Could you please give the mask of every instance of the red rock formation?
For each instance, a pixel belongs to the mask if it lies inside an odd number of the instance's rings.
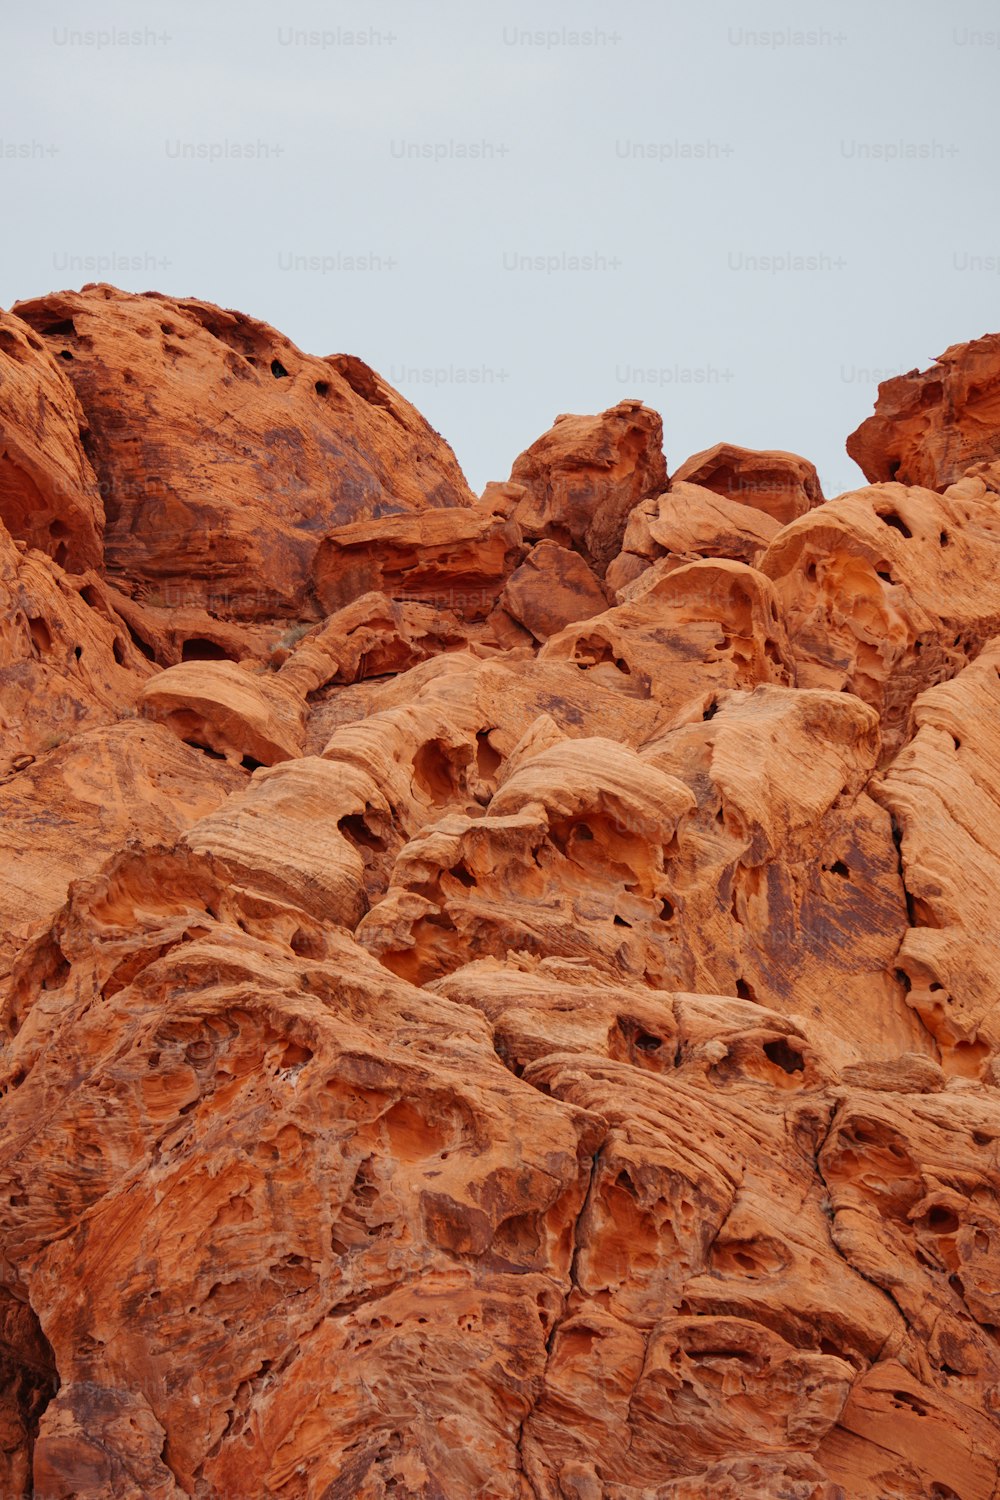
[[[505,580],[520,558],[521,530],[504,514],[486,505],[469,510],[428,510],[418,514],[377,518],[339,527],[319,544],[315,562],[315,594],[328,614],[371,592],[381,591],[396,599],[433,604],[468,620],[482,619],[494,609]]]
[[[124,713],[133,712],[138,692],[152,668],[131,639],[127,624],[114,608],[113,597],[95,574],[67,575],[43,553],[26,548],[24,541],[13,541],[0,522],[0,778],[32,756],[55,747],[76,731],[117,720]]]
[[[10,535],[46,553],[74,573],[100,564],[104,513],[98,482],[82,445],[83,415],[66,372],[33,329],[13,315],[0,310],[0,514]]]
[[[610,565],[605,579],[609,588],[620,589],[633,581],[652,562],[666,556],[675,567],[706,557],[723,557],[755,565],[780,526],[777,521],[756,507],[724,498],[700,486],[676,480],[667,492],[639,503],[630,514],[621,552]]]
[[[1000,630],[1000,577],[995,566],[1000,535],[1000,513],[990,500],[938,494],[916,487],[889,484],[869,487],[836,499],[779,531],[760,560],[760,570],[774,581],[796,662],[798,684],[852,691],[876,708],[881,716],[886,754],[895,753],[910,731],[910,710],[921,689],[956,673]]]
[[[797,475],[792,517],[710,491],[715,471],[666,487],[655,415],[629,402],[598,418],[563,418],[478,505],[453,481],[449,454],[359,361],[310,362],[262,325],[205,306],[91,290],[30,304],[32,325],[72,317],[74,332],[14,333],[58,440],[44,447],[19,395],[13,471],[36,476],[38,514],[21,479],[1,492],[0,627],[0,1037],[0,1495],[95,1500],[279,1496],[286,1500],[495,1497],[499,1500],[995,1500],[1000,1452],[1000,1048],[997,830],[1000,825],[1000,527],[985,470],[936,490],[881,482],[815,509],[805,461],[728,451],[729,473]],[[84,433],[99,477],[137,473],[154,452],[171,494],[164,510],[107,508],[107,554],[54,557],[53,518],[83,539],[59,482]],[[311,532],[281,485],[257,487],[240,532],[231,481],[287,464],[298,422],[304,478],[322,450],[345,486]],[[213,591],[273,546],[281,607],[217,610]],[[247,395],[237,459],[221,418],[219,360]],[[349,385],[328,429],[309,405],[317,362]],[[157,520],[188,504],[203,475],[205,536],[156,533]],[[66,340],[83,414],[39,339]],[[375,514],[362,472],[391,487],[397,514]],[[263,431],[282,401],[285,438],[269,456]],[[208,565],[197,549],[226,534],[234,548]],[[140,392],[157,408],[148,431],[135,419]]]
[[[698,485],[730,500],[762,511],[783,525],[823,502],[823,496],[815,466],[797,455],[779,450],[755,451],[723,442],[686,460],[671,477],[671,488],[682,482]]]
[[[602,575],[621,546],[627,518],[637,502],[666,488],[666,465],[662,450],[662,422],[658,414],[636,401],[624,401],[596,417],[563,415],[514,462],[507,491],[514,501],[513,515],[528,540],[548,538],[575,549]]]
[[[927,371],[914,370],[879,384],[875,412],[847,439],[847,451],[871,482],[894,481],[941,490],[966,474],[982,471],[993,475],[992,489],[998,488],[996,466],[1000,458],[1000,334],[992,334],[970,342],[949,347]]]
[[[361,361],[349,356],[309,357],[264,323],[196,301],[126,294],[103,284],[16,304],[16,315],[62,362],[88,423],[87,450],[98,477],[107,515],[106,560],[110,575],[155,604],[197,606],[221,617],[251,620],[284,615],[320,619],[311,597],[311,573],[318,543],[331,528],[369,517],[473,502],[450,449],[416,412]]]
[[[603,612],[608,603],[605,591],[580,554],[545,539],[532,548],[521,565],[508,578],[500,602],[505,610],[541,643],[567,625]]]

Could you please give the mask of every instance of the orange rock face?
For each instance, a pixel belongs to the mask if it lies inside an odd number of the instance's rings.
[[[346,356],[308,357],[266,324],[196,301],[131,295],[100,285],[17,304],[16,316],[61,364],[78,397],[87,425],[87,447],[106,510],[105,557],[109,574],[154,604],[199,606],[225,618],[320,617],[311,596],[312,567],[319,542],[332,528],[349,522],[429,507],[464,506],[473,500],[449,447],[405,401],[359,360]]]
[[[874,413],[847,440],[847,451],[872,483],[893,480],[940,490],[968,474],[984,473],[991,476],[991,489],[998,489],[1000,453],[1000,335],[994,334],[948,348],[927,371],[914,370],[880,384]]]
[[[667,486],[656,415],[629,401],[597,417],[563,418],[475,503],[444,446],[359,360],[308,361],[262,324],[212,308],[97,288],[33,302],[13,324],[22,383],[0,389],[18,427],[0,497],[0,1202],[0,1495],[76,1500],[337,1500],[440,1497],[450,1500],[996,1500],[1000,1445],[1000,1015],[996,994],[1000,820],[1000,526],[985,470],[946,485],[881,481],[820,506],[804,459],[719,447]],[[277,586],[265,607],[217,606],[238,559],[244,584]],[[151,509],[120,487],[156,460],[166,496]],[[97,485],[74,511],[61,480],[77,461]],[[772,483],[740,497],[715,488],[723,471]]]
[[[564,415],[514,462],[509,483],[516,502],[513,513],[528,540],[548,538],[575,549],[602,574],[620,549],[627,518],[637,502],[666,488],[666,465],[662,450],[662,423],[659,415],[635,401],[625,401],[595,417]]]
[[[74,573],[101,563],[104,511],[98,483],[83,446],[84,418],[63,363],[55,358],[41,337],[19,319],[0,310],[0,514],[11,536],[45,552]]]
[[[686,460],[672,476],[671,488],[680,483],[695,484],[737,503],[759,510],[783,524],[795,519],[823,501],[823,495],[815,468],[810,462],[794,454],[777,450],[756,451],[721,443]]]

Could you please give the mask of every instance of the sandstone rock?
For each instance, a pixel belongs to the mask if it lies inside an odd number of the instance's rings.
[[[245,660],[268,663],[284,642],[308,629],[311,623],[278,618],[272,621],[228,621],[203,608],[184,602],[185,598],[201,596],[187,594],[174,586],[158,597],[164,601],[155,605],[144,599],[131,597],[105,580],[105,591],[117,614],[125,623],[134,645],[147,660],[161,667],[172,666],[184,661]]]
[[[536,640],[543,641],[571,623],[604,612],[608,602],[604,590],[580,554],[545,539],[532,548],[523,562],[508,579],[500,601],[506,611],[529,630]]]
[[[396,674],[447,651],[465,648],[467,632],[457,613],[429,604],[396,601],[381,593],[371,592],[332,614],[322,626],[312,628],[306,635],[283,650],[284,660],[278,663],[279,681],[304,697],[330,684],[352,684],[366,678]]]
[[[93,873],[131,840],[150,846],[170,839],[220,803],[246,779],[245,774],[210,761],[159,726],[130,720],[112,726],[82,732],[43,756],[0,787],[0,815],[4,856],[0,869],[0,932],[0,973],[5,972],[33,929],[61,907],[70,881]]]
[[[666,488],[666,468],[662,450],[662,423],[659,415],[636,401],[625,401],[597,416],[563,415],[514,462],[509,483],[523,486],[524,493],[512,511],[527,540],[547,538],[579,551],[601,577],[619,550],[629,513],[639,501]]]
[[[752,687],[761,682],[791,682],[793,666],[773,587],[761,573],[735,562],[706,560],[673,570],[661,562],[646,572],[625,590],[625,602],[589,620],[570,626],[546,643],[539,654],[542,661],[569,660],[589,678],[622,693],[659,704],[658,722],[668,721],[689,706],[708,709],[716,689]]]
[[[606,579],[609,589],[620,590],[635,580],[653,561],[666,557],[676,566],[703,558],[723,557],[755,566],[780,526],[771,516],[749,504],[730,500],[698,485],[681,481],[672,483],[669,491],[641,502],[630,514],[621,552],[610,565]]]
[[[449,447],[412,408],[361,361],[349,356],[308,357],[268,325],[196,300],[127,294],[105,284],[17,303],[15,311],[61,362],[85,412],[90,453],[106,508],[105,552],[109,574],[162,603],[172,592],[224,618],[256,619],[297,613],[308,604],[312,566],[318,544],[329,531],[359,519],[433,507],[470,505],[473,500]]]
[[[155,536],[152,513],[108,510],[113,568],[74,572],[0,531],[0,707],[8,737],[0,772],[0,1493],[96,1500],[232,1496],[591,1500],[994,1500],[1000,1463],[1000,1234],[996,892],[1000,879],[1000,527],[992,463],[983,457],[942,493],[881,483],[787,521],[684,480],[664,491],[653,415],[628,402],[599,418],[565,418],[480,502],[443,503],[425,484],[443,449],[418,460],[403,406],[358,361],[317,362],[349,382],[338,427],[308,416],[314,365],[261,327],[214,309],[92,290],[66,297],[77,332],[59,332],[100,417],[99,472],[135,472],[158,451],[173,502],[204,477],[211,515],[204,537]],[[277,456],[300,434],[300,479],[348,470],[390,475],[401,514],[359,509],[308,534],[275,487],[255,486],[219,572],[194,555],[227,532],[240,482],[271,463],[260,433],[284,390]],[[208,382],[223,335],[288,372],[242,378],[250,412],[224,419]],[[276,555],[279,603],[232,610],[213,597],[238,552],[252,582],[250,535]],[[110,400],[128,369],[152,410],[150,447],[128,396],[116,429]],[[781,474],[811,499],[803,460]],[[731,474],[765,477],[737,449]]]
[[[750,450],[724,442],[688,458],[671,476],[671,490],[682,481],[710,490],[730,500],[762,511],[782,525],[796,519],[823,502],[823,496],[815,466],[797,455],[779,450]]]
[[[942,491],[972,469],[995,466],[1000,458],[1000,334],[991,334],[977,340],[951,346],[925,371],[914,370],[879,384],[875,412],[847,439],[847,451],[871,482],[893,481]]]
[[[296,757],[303,752],[303,703],[273,675],[244,669],[231,662],[186,662],[157,674],[145,687],[139,699],[144,716],[167,726],[186,743],[252,769]]]
[[[760,570],[774,581],[796,664],[797,684],[854,692],[880,712],[886,757],[896,752],[909,734],[909,714],[915,697],[923,688],[957,673],[1000,628],[1000,578],[995,567],[1000,536],[1000,514],[989,500],[941,496],[925,489],[885,483],[842,496],[779,531],[759,563]]]
[[[908,998],[939,1045],[942,1064],[948,1072],[978,1076],[986,1060],[1000,1048],[1000,1017],[994,983],[1000,960],[1000,935],[995,896],[1000,869],[993,822],[1000,797],[1000,773],[996,728],[1000,713],[1000,641],[994,641],[958,676],[923,693],[914,703],[915,734],[871,792],[893,814],[909,905],[909,923],[897,960],[911,987]]]
[[[0,782],[23,755],[38,755],[56,747],[77,731],[117,721],[123,714],[135,713],[135,702],[144,680],[153,670],[132,642],[126,622],[118,615],[98,576],[89,572],[71,577],[45,555],[13,540],[0,525]]]
[[[383,592],[392,598],[433,605],[470,620],[484,618],[495,605],[504,582],[520,557],[520,531],[512,521],[483,507],[465,510],[429,510],[417,515],[387,516],[343,526],[318,547],[315,564],[315,590],[325,610],[332,613],[370,592]]]
[[[20,319],[0,309],[0,519],[12,536],[46,553],[70,572],[101,566],[104,511],[99,485],[80,439],[85,420],[70,380],[41,338]]]

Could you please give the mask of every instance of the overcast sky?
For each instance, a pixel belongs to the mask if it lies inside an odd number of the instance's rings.
[[[3,19],[4,88],[0,97],[0,181],[5,222],[0,303],[94,280],[211,300],[269,320],[310,353],[358,353],[415,402],[451,442],[474,488],[508,475],[513,458],[563,411],[592,412],[637,395],[663,413],[669,467],[718,440],[798,451],[815,461],[828,496],[860,481],[843,439],[871,410],[879,378],[928,363],[948,345],[1000,328],[1000,9],[985,0],[862,0],[834,5],[621,0],[492,4],[485,0],[195,1],[88,5],[76,0],[36,0]]]

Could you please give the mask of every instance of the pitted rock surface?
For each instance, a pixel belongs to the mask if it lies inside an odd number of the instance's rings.
[[[557,420],[477,502],[444,441],[360,359],[306,357],[265,324],[203,304],[98,287],[37,299],[0,318],[0,1266],[0,1495],[65,1500],[776,1500],[996,1500],[1000,1444],[1000,566],[990,337],[887,389],[854,444],[872,483],[825,503],[806,459],[720,444],[667,474],[660,417],[637,401]]]

